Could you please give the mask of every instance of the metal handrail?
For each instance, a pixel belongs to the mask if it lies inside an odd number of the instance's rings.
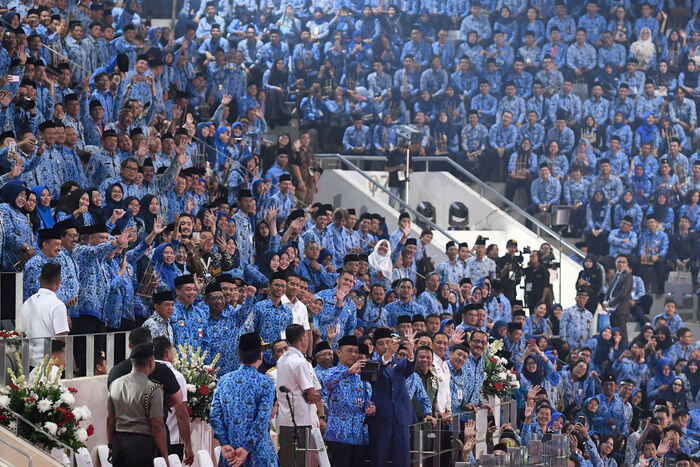
[[[44,348],[44,354],[50,354],[51,340],[56,339],[65,340],[65,345],[66,363],[64,367],[65,379],[70,379],[74,377],[75,361],[73,349],[76,338],[85,338],[85,376],[94,376],[94,360],[95,338],[105,336],[105,349],[106,369],[107,373],[115,365],[115,358],[116,347],[115,336],[124,334],[125,344],[124,353],[128,357],[128,337],[131,331],[119,331],[90,334],[74,334],[45,337],[7,339],[0,341],[0,384],[6,384],[8,379],[8,347],[18,349],[14,350],[20,354],[23,369],[25,374],[29,374],[29,349],[31,341],[42,340]]]
[[[329,158],[333,157],[340,160],[365,178],[371,183],[378,188],[392,199],[397,202],[406,210],[412,213],[417,218],[424,222],[434,230],[439,232],[452,241],[456,243],[460,243],[457,240],[436,224],[413,208],[403,200],[396,196],[375,180],[369,176],[346,156],[339,154],[316,154],[315,157],[320,158]],[[377,156],[349,156],[359,160],[385,160],[385,158]]]
[[[565,246],[582,257],[586,255],[582,251],[566,240],[559,234],[504,196],[489,185],[470,172],[459,165],[450,158],[441,156],[431,156],[429,157],[412,157],[412,160],[418,162],[445,162],[475,183],[481,188],[480,194],[483,198],[485,190],[494,196],[500,201],[531,222],[537,227],[537,235],[542,236],[540,231],[543,231],[550,236],[559,240],[560,245]],[[349,161],[351,160],[374,161],[384,161],[387,159],[381,156],[359,155],[323,154],[316,154],[315,157],[320,158],[336,158],[341,160],[357,170],[362,171]],[[372,181],[376,184],[370,177],[363,173],[364,176]],[[391,197],[396,200],[396,196]]]
[[[10,415],[8,416],[14,417],[16,421],[14,428],[14,435],[21,439],[26,439],[19,435],[19,420],[33,429],[33,431],[39,432],[48,438],[53,442],[59,445],[61,449],[67,450],[68,455],[71,467],[72,466],[76,465],[75,458],[75,450],[71,447],[67,445],[60,440],[49,433],[43,428],[35,425],[30,421],[25,418],[8,407],[3,410]],[[42,451],[46,452],[43,448],[36,447]],[[30,457],[30,466],[31,464],[31,455]]]

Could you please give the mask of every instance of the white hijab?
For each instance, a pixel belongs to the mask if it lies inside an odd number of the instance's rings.
[[[393,274],[393,265],[391,259],[391,248],[389,243],[387,240],[383,239],[376,244],[372,252],[368,257],[369,266],[382,273],[385,278],[391,281]],[[387,253],[383,256],[379,254],[379,246],[383,243],[385,243],[387,248]]]
[[[656,51],[651,32],[648,28],[643,28],[640,32],[640,36],[638,40],[631,45],[630,50],[632,54],[638,61],[640,65],[649,64],[653,59]],[[649,38],[646,40],[641,39],[641,33],[646,30],[649,34]]]

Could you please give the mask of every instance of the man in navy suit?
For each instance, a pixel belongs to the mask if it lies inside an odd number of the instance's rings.
[[[385,466],[390,458],[393,466],[402,467],[409,465],[409,424],[416,422],[415,413],[407,390],[406,379],[415,371],[414,350],[414,330],[408,334],[403,345],[407,352],[407,358],[394,358],[401,343],[400,339],[392,337],[392,330],[388,328],[381,328],[375,331],[373,339],[376,353],[380,356],[376,360],[379,364],[378,382],[372,383],[372,401],[376,407],[375,416],[367,418],[369,433],[372,466]]]

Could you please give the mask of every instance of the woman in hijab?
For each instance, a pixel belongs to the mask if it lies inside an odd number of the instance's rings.
[[[498,339],[502,340],[505,335],[507,331],[507,322],[502,320],[497,320],[494,324],[490,332],[490,336],[494,339]]]
[[[667,326],[658,326],[655,331],[653,339],[656,341],[656,351],[660,350],[664,356],[668,353],[668,349],[673,345],[673,341],[670,330]],[[654,355],[650,356],[650,363],[656,358],[654,353]]]
[[[631,44],[630,49],[629,56],[636,59],[640,70],[644,72],[655,66],[656,60],[656,47],[652,39],[652,35],[650,29],[644,26],[639,33],[639,39]]]
[[[614,221],[613,223],[615,228],[619,228],[622,219],[628,216],[633,219],[632,226],[634,231],[641,232],[642,210],[640,207],[635,201],[634,194],[630,188],[624,190],[620,198],[620,202],[615,206]]]
[[[558,303],[554,303],[550,308],[550,312],[548,317],[549,325],[550,329],[551,327],[552,336],[559,336],[560,332],[560,322],[563,311],[562,305]]]
[[[391,281],[393,277],[393,266],[391,258],[391,250],[389,242],[386,240],[380,240],[368,257],[370,279],[372,284],[379,282],[388,290],[391,288]]]
[[[141,198],[138,217],[143,223],[145,232],[150,232],[153,230],[153,226],[159,207],[158,198],[154,195],[148,194]]]
[[[432,151],[436,156],[447,157],[454,157],[459,151],[459,141],[457,128],[449,116],[448,111],[442,109],[438,114],[437,119],[431,124],[431,133]],[[447,163],[438,163],[438,168],[434,170],[447,170]]]
[[[116,183],[109,185],[106,191],[106,198],[105,203],[103,207],[103,218],[107,219],[111,217],[114,210],[117,209],[124,209],[123,198],[124,194],[123,189],[120,183]]]
[[[57,209],[56,218],[57,222],[67,219],[72,219],[78,231],[85,227],[93,225],[96,223],[92,215],[88,210],[90,203],[90,198],[87,192],[80,190],[76,190],[67,196],[62,206]]]
[[[653,407],[655,400],[661,397],[670,387],[676,377],[673,372],[672,364],[669,360],[662,358],[657,361],[655,367],[655,374],[649,381],[647,385],[647,396],[649,400],[649,406]]]
[[[688,60],[685,70],[680,73],[678,79],[678,86],[684,88],[688,96],[691,100],[695,98],[697,94],[697,90],[700,80],[697,66],[695,60]]]
[[[685,45],[683,37],[678,29],[672,29],[670,32],[666,42],[663,46],[659,63],[660,66],[663,60],[667,65],[668,69],[675,74],[679,73],[681,64],[686,62],[688,55],[688,47]]]
[[[260,272],[269,279],[273,273],[279,269],[279,254],[273,251],[268,250],[263,253],[258,259],[256,266]]]
[[[595,397],[592,396],[586,399],[583,407],[577,414],[577,418],[581,416],[586,417],[588,427],[592,427],[599,408],[599,400]]]
[[[590,287],[589,297],[586,308],[593,313],[595,312],[598,302],[598,296],[602,288],[603,282],[603,274],[598,264],[597,258],[595,254],[589,253],[585,258],[583,262],[583,270],[579,272],[579,275],[577,281],[577,287],[587,286]]]
[[[218,159],[215,149],[215,141],[214,134],[216,133],[210,130],[213,124],[210,120],[197,124],[196,129],[196,138],[194,142],[197,146],[200,153],[206,154],[207,160],[212,166],[216,166]]]
[[[524,358],[520,380],[522,391],[527,392],[531,388],[535,386],[542,386],[547,392],[549,401],[556,399],[549,397],[552,389],[549,379],[555,371],[549,359],[540,357],[533,354],[529,354]]]
[[[677,75],[678,69],[672,70],[669,64],[666,60],[660,60],[658,66],[658,71],[652,75],[652,78],[655,83],[657,88],[657,92],[664,96],[672,96],[677,86]]]
[[[0,209],[5,231],[5,247],[8,251],[4,252],[2,259],[3,270],[12,272],[16,271],[13,265],[19,259],[26,261],[34,254],[34,234],[27,216],[23,211],[27,200],[27,192],[22,182],[13,179],[5,185],[0,192],[0,198],[2,202]]]
[[[92,221],[96,224],[105,223],[106,219],[103,213],[103,198],[102,194],[99,189],[93,187],[86,190],[89,197],[88,212],[92,218]]]
[[[697,395],[700,390],[700,360],[696,359],[690,359],[685,366],[682,371],[682,375],[681,376],[684,380],[684,384],[694,399]]]
[[[152,262],[154,274],[157,274],[160,280],[160,284],[163,284],[171,290],[175,289],[174,281],[176,277],[180,276],[182,273],[181,269],[175,264],[175,251],[170,243],[165,243],[158,246],[154,251],[152,257]]]
[[[613,360],[612,352],[614,342],[612,338],[612,329],[608,327],[603,330],[590,341],[596,345],[592,356],[592,361],[596,370],[600,375],[608,367]]]
[[[285,101],[289,94],[289,74],[283,58],[278,58],[275,62],[272,68],[265,71],[262,78],[263,88],[267,93],[265,115],[269,116],[268,121],[269,128],[273,129],[278,125],[285,125],[289,122],[290,114],[285,104]]]
[[[643,143],[649,143],[652,148],[659,148],[661,144],[661,138],[660,131],[655,123],[655,117],[653,113],[647,113],[642,124],[635,130],[635,147],[640,148]]]
[[[618,360],[619,356],[627,349],[627,345],[623,341],[621,328],[617,327],[613,327],[612,330],[613,347],[612,348],[612,357],[611,361]]]
[[[381,104],[378,105],[378,110],[377,114],[381,116],[385,110],[391,112],[392,121],[396,124],[407,124],[406,115],[406,105],[404,101],[401,97],[401,92],[399,86],[391,86],[386,92]]]
[[[691,399],[689,404],[687,393],[684,387],[683,381],[681,377],[674,377],[669,387],[662,392],[661,392],[659,397],[672,405],[676,411],[682,409],[688,410],[689,405],[695,406]]]
[[[423,112],[429,122],[435,119],[436,113],[436,107],[435,102],[430,92],[425,88],[421,93],[418,101],[414,105],[414,115],[419,112]]]
[[[589,146],[594,153],[594,158],[600,156],[601,150],[604,143],[603,134],[603,128],[599,128],[599,125],[597,124],[593,115],[587,115],[581,128],[580,133],[581,140],[589,141]],[[589,168],[589,171],[595,167],[595,163],[593,166]]]
[[[587,207],[585,237],[590,252],[599,255],[607,255],[609,249],[609,245],[607,240],[610,230],[610,206],[607,201],[607,197],[602,189],[596,189]]]
[[[634,196],[634,200],[640,207],[643,210],[648,206],[648,198],[651,194],[652,189],[652,185],[646,172],[646,167],[642,164],[637,164],[634,169],[634,173],[630,180],[630,188],[632,191]]]
[[[451,298],[454,300],[455,296],[451,297],[451,292],[449,285],[446,283],[441,283],[438,289],[437,298],[444,312],[449,313],[454,316],[457,312],[456,305],[456,301],[451,302]]]
[[[229,144],[230,140],[230,127],[223,125],[217,128],[214,139],[215,141],[217,157],[217,163],[216,170],[228,161],[227,156],[230,158],[235,159],[235,149]]]
[[[654,217],[659,224],[662,230],[670,234],[674,221],[674,213],[668,202],[668,196],[669,192],[665,189],[658,190],[658,192],[654,201],[647,211],[647,217]]]
[[[52,213],[52,210],[50,206],[51,200],[51,195],[49,190],[44,186],[39,185],[33,188],[33,191],[36,195],[38,201],[35,210],[40,221],[40,228],[43,229],[52,228],[55,224]]]
[[[586,398],[595,395],[595,385],[593,380],[588,377],[589,371],[589,364],[582,360],[579,361],[570,366],[568,370],[563,370],[559,372],[562,384],[560,390],[562,398],[562,408],[566,408],[572,404],[577,407],[582,407]]]
[[[654,332],[652,326],[647,324],[648,325],[643,326],[639,335],[635,337],[630,345],[630,347],[635,344],[639,346],[640,348],[644,348],[648,343],[653,336]]]

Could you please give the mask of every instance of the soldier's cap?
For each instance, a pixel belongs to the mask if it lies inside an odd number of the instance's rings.
[[[468,311],[475,310],[484,309],[484,305],[480,303],[473,303],[466,305],[461,309],[461,313],[467,312]]]
[[[50,240],[56,239],[60,240],[61,238],[60,232],[53,228],[47,229],[42,229],[38,231],[38,235],[39,243]]]
[[[245,198],[252,198],[252,192],[248,189],[242,189],[238,191],[237,197],[238,199]]]
[[[384,327],[383,327],[376,330],[375,331],[373,335],[373,339],[375,343],[380,339],[385,338],[391,338],[393,333],[392,329]]]
[[[229,273],[225,273],[220,275],[217,279],[217,281],[219,284],[223,283],[227,283],[234,284],[234,277]]]
[[[352,335],[346,335],[339,340],[338,345],[339,348],[343,346],[349,345],[350,346],[359,346],[356,336]]]
[[[174,301],[173,291],[171,290],[165,290],[154,293],[152,297],[152,300],[154,304],[160,304],[166,301]]]
[[[507,242],[506,247],[514,246],[516,247],[518,246],[517,241],[518,240],[513,239],[509,239]]]
[[[331,350],[331,348],[330,344],[326,341],[322,341],[317,344],[314,348],[313,353],[315,355],[320,352],[326,350]]]
[[[205,295],[208,295],[215,292],[222,292],[222,290],[219,282],[215,281],[213,281],[206,286],[205,291]]]
[[[397,319],[397,326],[401,324],[407,323],[410,324],[412,323],[411,317],[408,315],[399,315]]]
[[[135,346],[131,351],[129,358],[132,359],[146,359],[154,356],[154,348],[152,343],[143,343]]]
[[[417,246],[417,240],[414,238],[408,238],[406,241],[404,246],[407,246],[412,245]]]
[[[82,232],[84,234],[89,235],[103,233],[108,233],[107,230],[106,225],[102,223],[101,223],[85,227]]]
[[[242,334],[239,344],[239,350],[244,351],[263,350],[269,347],[269,344],[265,343],[257,332],[250,333]]]
[[[412,321],[414,323],[421,322],[425,322],[425,318],[424,316],[420,314],[417,314],[413,316]]]
[[[72,219],[66,219],[56,223],[53,228],[56,231],[60,234],[64,231],[72,228],[76,228],[76,227]]]
[[[290,223],[295,220],[299,218],[303,218],[307,215],[306,214],[303,209],[299,209],[292,211],[287,218],[287,222]]]
[[[187,275],[182,275],[175,278],[174,280],[174,284],[176,288],[180,287],[186,284],[195,284],[194,277],[192,274],[185,274]]]
[[[616,382],[616,380],[615,376],[609,373],[604,375],[603,376],[601,383],[612,382]]]
[[[511,322],[507,324],[507,331],[509,332],[513,332],[517,330],[522,330],[522,326],[520,323],[516,322]]]

